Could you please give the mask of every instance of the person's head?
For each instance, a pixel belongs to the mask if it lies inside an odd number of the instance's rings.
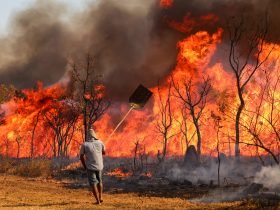
[[[97,137],[95,131],[92,129],[89,130],[90,137],[95,139],[96,141],[97,139]]]

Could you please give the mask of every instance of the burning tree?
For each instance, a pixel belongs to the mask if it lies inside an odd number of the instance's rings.
[[[201,153],[201,141],[200,120],[202,114],[207,103],[208,98],[208,94],[211,88],[210,78],[203,78],[203,82],[197,86],[193,82],[192,78],[186,79],[188,80],[183,83],[183,89],[182,86],[177,81],[176,83],[172,77],[172,79],[173,84],[175,91],[175,96],[180,99],[183,103],[186,109],[188,110],[191,117],[196,130],[197,142],[197,149],[198,157],[200,157]]]
[[[279,130],[280,124],[280,116],[279,103],[280,103],[278,95],[280,88],[280,73],[278,69],[274,70],[275,71],[267,70],[264,71],[264,79],[260,85],[260,90],[259,97],[257,97],[258,101],[256,103],[257,105],[254,109],[250,108],[244,110],[246,117],[249,119],[241,124],[245,129],[252,137],[251,142],[240,141],[240,143],[247,145],[256,147],[256,152],[262,162],[264,162],[259,154],[258,150],[261,149],[268,153],[277,165],[279,162],[279,156],[280,134]]]
[[[76,105],[70,101],[64,101],[66,100],[62,101],[57,101],[52,103],[49,107],[42,111],[43,116],[46,123],[54,132],[53,147],[53,153],[54,157],[67,157],[68,155],[68,148],[73,138],[76,129],[75,127],[79,117],[79,114],[78,109]]]
[[[163,138],[163,148],[162,155],[160,155],[160,151],[158,151],[158,156],[159,162],[163,162],[165,159],[167,151],[167,144],[169,139],[175,135],[176,134],[172,134],[173,116],[172,117],[171,104],[171,100],[170,102],[171,96],[171,82],[168,86],[166,96],[163,96],[162,91],[158,85],[158,95],[159,99],[158,102],[159,111],[159,115],[158,119],[156,123],[156,128]]]
[[[146,152],[146,147],[144,143],[145,137],[143,138],[138,138],[137,136],[135,143],[134,141],[135,146],[134,150],[133,167],[134,173],[145,170],[144,169],[144,162],[146,165],[146,170],[147,168],[147,164],[148,154]]]
[[[97,74],[95,67],[95,60],[89,53],[86,58],[84,63],[79,64],[75,62],[72,66],[72,76],[74,88],[77,90],[74,94],[74,98],[78,100],[80,105],[80,110],[83,116],[84,134],[85,140],[88,136],[88,131],[91,127],[105,112],[110,106],[110,102],[105,99],[105,87],[101,84],[100,79],[100,75]]]
[[[39,111],[38,112],[33,119],[33,126],[31,139],[30,144],[30,157],[33,158],[34,156],[34,147],[35,131],[37,126],[39,122],[39,119],[41,114],[41,110]]]
[[[178,123],[181,135],[180,140],[181,138],[182,152],[183,153],[184,153],[183,142],[182,142],[184,139],[186,146],[185,154],[195,136],[196,132],[191,132],[191,130],[189,120],[189,115],[186,109],[185,105],[182,105],[180,109],[180,117],[179,119],[175,119],[177,122]]]
[[[263,51],[268,32],[268,20],[267,16],[262,20],[261,20],[257,26],[252,26],[256,28],[252,28],[245,24],[244,18],[232,18],[228,23],[229,40],[230,44],[229,56],[228,56],[230,67],[234,74],[239,102],[235,118],[235,132],[236,136],[235,143],[235,156],[238,157],[240,156],[240,151],[239,147],[240,141],[240,121],[241,117],[245,104],[244,94],[248,85],[257,71],[258,71],[267,59],[271,53],[272,49],[264,56],[263,55],[264,51]]]

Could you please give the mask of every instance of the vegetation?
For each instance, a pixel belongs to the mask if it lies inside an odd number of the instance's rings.
[[[27,159],[21,159],[23,160],[17,159],[5,159],[0,161],[0,173],[5,173],[5,174],[21,176],[26,177],[47,177],[51,175],[52,171],[52,164],[51,160],[43,159],[33,159],[35,160]]]

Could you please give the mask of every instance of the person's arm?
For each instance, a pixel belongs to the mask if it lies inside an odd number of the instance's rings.
[[[85,170],[87,169],[85,162],[84,154],[81,154],[80,157],[81,162]]]
[[[105,148],[105,146],[103,142],[102,145],[102,154],[105,155],[106,155]]]
[[[85,157],[84,159],[85,155],[85,151],[83,143],[81,146],[80,153],[80,160],[85,170],[87,169],[85,162]]]

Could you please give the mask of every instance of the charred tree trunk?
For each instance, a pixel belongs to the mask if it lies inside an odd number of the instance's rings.
[[[134,163],[133,167],[135,171],[137,168],[137,155],[139,143],[139,142],[138,140],[135,144],[134,159],[133,163]]]
[[[16,137],[17,149],[17,158],[21,157],[20,156],[20,137]]]
[[[58,144],[58,157],[62,157],[63,153],[62,155],[62,143],[61,139],[59,139]]]
[[[80,90],[74,97],[77,97],[80,103],[81,107],[80,112],[83,116],[84,136],[84,141],[86,141],[88,137],[88,132],[91,127],[95,122],[97,120],[101,117],[110,106],[110,102],[104,98],[105,94],[105,88],[97,88],[103,85],[99,81],[101,76],[97,74],[95,67],[95,60],[89,53],[85,60],[82,64],[78,65],[74,63],[72,67],[72,73],[73,73],[72,77],[75,87]]]
[[[241,103],[238,108],[238,110],[236,116],[235,127],[236,133],[235,150],[235,157],[238,158],[240,157],[240,150],[239,146],[240,140],[240,121],[241,115],[245,105],[244,101],[242,98]]]
[[[57,135],[55,133],[53,140],[53,155],[55,159],[57,157],[56,144]]]
[[[168,89],[168,93],[164,100],[161,92],[159,88],[158,87],[159,99],[159,118],[157,122],[156,127],[163,139],[163,147],[162,156],[160,156],[160,151],[158,151],[158,155],[159,163],[162,163],[165,159],[167,151],[167,146],[168,140],[174,136],[175,135],[171,133],[171,128],[173,124],[173,115],[171,109],[171,100],[170,102],[171,96],[171,84],[170,82]]]
[[[201,85],[197,86],[193,83],[192,78],[190,78],[185,82],[183,87],[184,91],[181,90],[180,84],[175,82],[173,78],[172,79],[173,84],[175,91],[177,94],[175,96],[180,99],[181,99],[184,104],[186,109],[190,111],[189,112],[192,118],[192,120],[196,130],[197,140],[197,152],[198,158],[200,161],[201,151],[201,135],[199,122],[203,113],[203,112],[208,100],[207,98],[209,93],[211,89],[211,82],[208,76],[207,78],[203,78],[203,82]]]
[[[164,138],[163,151],[162,157],[162,161],[164,161],[167,153],[167,143],[168,139],[165,137]]]
[[[219,143],[220,145],[219,135],[219,131],[220,127],[219,122],[218,120],[218,124],[217,127],[218,125],[217,132],[217,152],[218,166],[218,186],[220,186],[220,167],[221,163],[220,152],[220,147]]]
[[[37,125],[39,121],[39,117],[40,113],[39,111],[38,113],[35,120],[34,127],[33,127],[31,140],[30,147],[30,157],[33,158],[34,156],[34,142],[35,132]]]
[[[201,135],[199,125],[197,119],[196,119],[194,114],[192,111],[191,116],[192,114],[194,124],[196,129],[197,139],[197,150],[198,158],[200,158],[201,154]]]
[[[243,109],[245,106],[244,95],[244,91],[249,83],[251,82],[255,74],[265,62],[271,54],[273,47],[264,54],[263,55],[265,42],[267,37],[268,29],[268,17],[265,13],[265,18],[261,17],[256,24],[247,25],[245,22],[246,21],[244,17],[238,18],[233,17],[228,22],[227,26],[229,34],[229,38],[230,46],[228,60],[235,77],[238,97],[240,102],[235,118],[235,131],[236,135],[235,144],[235,155],[238,160],[240,156],[240,150],[239,146],[240,142],[240,119]],[[242,48],[243,50],[239,50]]]

